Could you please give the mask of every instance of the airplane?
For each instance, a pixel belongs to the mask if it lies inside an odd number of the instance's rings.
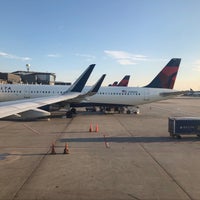
[[[71,100],[80,100],[93,95],[97,92],[101,85],[105,77],[105,74],[100,78],[94,86],[90,88],[91,89],[84,93],[81,92],[85,85],[90,75],[94,68],[95,64],[90,65],[72,85],[61,92],[57,88],[49,87],[38,85],[34,85],[36,87],[32,87],[33,85],[20,85],[2,84],[0,88],[0,95],[1,101],[5,101],[0,103],[0,118],[11,116],[16,116],[22,119],[33,119],[41,117],[45,117],[50,115],[50,113],[40,108],[42,107],[51,104],[65,101],[65,103]]]
[[[161,71],[152,81],[151,83],[143,87],[100,87],[99,90],[94,92],[92,96],[88,95],[82,96],[82,98],[78,98],[72,97],[65,100],[64,97],[69,86],[64,85],[22,85],[2,84],[0,87],[0,101],[18,100],[23,106],[23,101],[27,101],[30,103],[34,103],[34,98],[41,98],[41,100],[44,98],[51,98],[55,101],[49,101],[39,105],[38,106],[39,102],[34,108],[39,108],[46,105],[71,107],[82,106],[112,106],[121,107],[136,106],[149,103],[158,101],[168,99],[183,93],[182,91],[173,90],[173,88],[176,78],[181,60],[180,58],[172,58],[169,62]],[[4,117],[9,116],[9,113],[3,115],[5,108],[3,110],[2,107],[6,104],[8,111],[11,106],[9,106],[9,102],[0,102],[0,118]],[[83,88],[82,93],[86,94],[90,93],[91,87],[87,86]],[[27,107],[21,112],[25,111],[24,116],[28,109]],[[16,110],[12,115],[20,112]],[[40,113],[46,112],[39,109]],[[10,104],[14,107],[15,103]],[[67,113],[71,116],[70,112]],[[54,99],[58,98],[57,101]]]
[[[130,75],[128,75],[124,76],[124,77],[119,83],[116,81],[112,84],[108,85],[111,86],[128,86],[129,78],[130,80]]]
[[[118,109],[124,107],[136,107],[140,105],[149,103],[168,99],[184,93],[183,91],[179,91],[173,90],[174,85],[178,71],[181,60],[180,58],[172,58],[167,64],[149,84],[143,87],[117,87],[113,86],[105,87],[101,87],[98,92],[98,93],[91,97],[86,99],[80,103],[76,104],[75,102],[72,102],[71,107],[82,106],[100,106],[103,112],[111,107],[115,107],[117,111]],[[127,110],[127,113],[130,113],[130,110]],[[87,88],[85,86],[84,90]]]
[[[200,91],[194,91],[191,87],[190,89],[187,93],[183,94],[186,96],[199,97],[200,97]]]

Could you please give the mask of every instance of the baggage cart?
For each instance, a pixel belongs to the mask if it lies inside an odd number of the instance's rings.
[[[170,136],[175,137],[180,139],[181,137],[181,135],[198,135],[196,136],[200,137],[200,117],[169,117],[168,122],[168,131],[170,135]]]

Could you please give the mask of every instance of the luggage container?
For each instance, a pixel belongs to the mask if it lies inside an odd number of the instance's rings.
[[[200,137],[200,117],[169,117],[168,122],[168,131],[170,134],[170,136],[175,137],[180,139],[181,137],[181,135],[198,135],[196,136]]]

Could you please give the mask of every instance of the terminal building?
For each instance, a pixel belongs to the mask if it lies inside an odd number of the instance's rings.
[[[18,76],[21,78],[22,83],[27,84],[41,84],[50,85],[54,85],[56,79],[56,75],[54,73],[40,72],[23,71],[17,71],[10,73]]]
[[[71,83],[70,82],[66,82],[56,81],[56,77],[55,73],[41,72],[39,72],[29,71],[29,69],[26,71],[17,71],[10,73],[0,73],[0,83],[5,84],[7,83],[12,84],[20,84],[18,83],[25,84],[35,84],[52,85],[71,85]]]

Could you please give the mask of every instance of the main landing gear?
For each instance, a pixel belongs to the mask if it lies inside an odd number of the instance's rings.
[[[72,118],[74,113],[75,115],[76,113],[76,109],[74,108],[71,109],[66,112],[66,118]]]

